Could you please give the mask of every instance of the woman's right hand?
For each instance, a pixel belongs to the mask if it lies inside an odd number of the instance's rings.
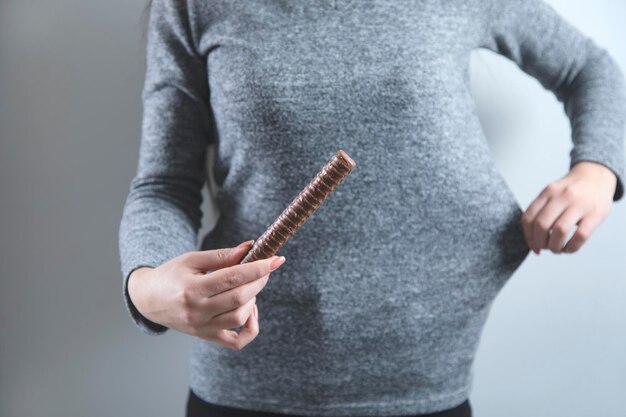
[[[218,344],[239,351],[258,335],[258,308],[255,303],[257,294],[264,288],[271,272],[279,267],[286,259],[276,256],[239,265],[240,261],[251,248],[253,241],[247,241],[236,247],[201,251],[190,251],[170,260],[157,267],[141,267],[131,273],[128,283],[129,296],[137,309],[143,316],[156,323]],[[230,329],[240,327],[239,333]]]

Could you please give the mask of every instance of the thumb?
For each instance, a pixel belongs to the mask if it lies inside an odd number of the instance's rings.
[[[204,271],[209,270],[215,270],[231,266],[237,265],[245,255],[251,248],[254,242],[253,240],[249,240],[235,247],[227,248],[223,248],[201,251],[194,251],[188,252],[185,261],[185,265],[193,269]]]

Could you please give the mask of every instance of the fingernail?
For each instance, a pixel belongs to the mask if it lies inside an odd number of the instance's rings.
[[[252,243],[254,243],[254,240],[248,240],[238,245],[235,249],[241,249],[251,244]]]
[[[279,256],[281,257],[274,256],[273,259],[270,264],[271,271],[273,271],[276,269],[286,261],[284,260],[286,260],[284,256]]]

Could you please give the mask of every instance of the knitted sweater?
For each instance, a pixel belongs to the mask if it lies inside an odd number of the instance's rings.
[[[571,122],[571,164],[587,159],[609,167],[619,178],[613,201],[623,197],[626,100],[623,76],[611,56],[540,0],[358,0],[285,0],[205,1],[155,0],[149,20],[142,134],[138,166],[122,213],[119,235],[123,295],[130,315],[141,332],[159,336],[169,329],[142,317],[128,296],[127,277],[138,266],[157,266],[187,251],[228,247],[259,236],[338,149],[345,149],[358,166],[280,251],[288,261],[274,273],[257,297],[261,333],[239,352],[195,337],[189,363],[189,385],[205,401],[238,408],[314,416],[386,416],[432,412],[451,408],[470,396],[475,353],[493,300],[529,252],[520,224],[522,210],[497,167],[480,125],[468,80],[469,52],[483,47],[506,56],[557,96]],[[202,188],[211,174],[215,182],[214,199],[220,214],[213,229],[200,239]],[[215,145],[214,170],[207,172],[208,145]]]

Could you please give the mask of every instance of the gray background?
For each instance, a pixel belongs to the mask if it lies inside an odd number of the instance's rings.
[[[187,359],[191,337],[172,331],[157,338],[140,333],[130,321],[122,301],[117,244],[118,224],[130,181],[135,172],[139,145],[144,58],[142,1],[6,0],[0,1],[0,232],[0,416],[100,416],[123,415],[183,416],[186,396]],[[557,255],[544,251],[539,257],[531,253],[498,298],[484,333],[475,367],[476,377],[472,399],[476,416],[623,416],[623,395],[626,390],[626,256],[626,204],[620,201],[578,254]],[[569,124],[559,103],[534,80],[522,73],[510,62],[487,51],[476,51],[471,60],[473,85],[497,163],[524,209],[545,186],[568,172]],[[621,1],[550,0],[560,13],[607,48],[626,70],[625,2]],[[203,234],[216,218],[206,198]]]

